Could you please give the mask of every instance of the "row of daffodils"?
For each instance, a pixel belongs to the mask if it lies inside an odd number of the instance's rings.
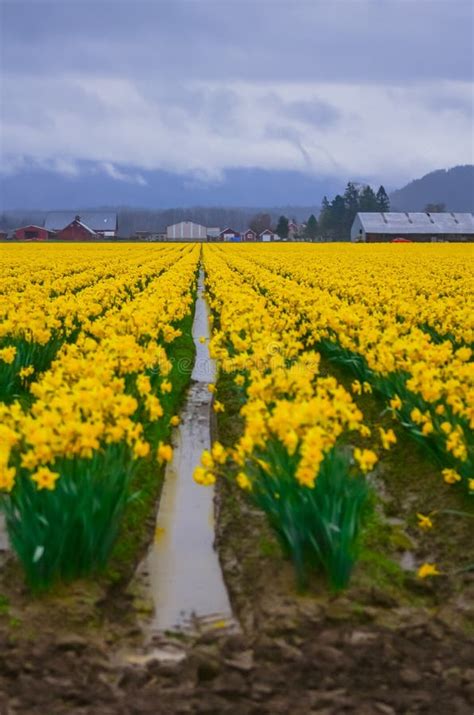
[[[32,588],[44,588],[59,578],[70,579],[103,568],[115,542],[126,505],[133,496],[133,478],[143,460],[155,457],[162,461],[171,458],[171,448],[160,441],[175,419],[173,348],[193,307],[199,251],[197,246],[59,246],[17,246],[2,250],[2,262],[9,269],[5,280],[0,281],[0,363],[3,391],[0,407],[0,485],[10,540]]]
[[[0,496],[11,543],[34,589],[103,569],[116,541],[126,508],[140,489],[140,469],[150,461],[171,459],[171,447],[166,444],[170,426],[177,423],[176,408],[190,372],[190,358],[180,359],[181,340],[189,340],[198,269],[203,264],[212,323],[211,354],[217,361],[224,395],[240,406],[243,429],[235,444],[227,449],[216,442],[194,475],[201,484],[212,484],[219,475],[230,477],[265,514],[303,584],[315,569],[336,589],[346,586],[357,558],[357,547],[370,500],[366,474],[375,468],[380,451],[390,449],[396,440],[393,429],[369,428],[357,404],[357,393],[374,392],[385,402],[385,410],[434,456],[447,487],[474,494],[474,331],[473,264],[470,246],[234,245],[28,245],[2,246],[0,253]],[[351,371],[351,392],[320,368],[321,355]],[[420,567],[421,578],[437,572],[433,563]],[[420,514],[420,526],[430,528],[431,516]],[[218,393],[213,409],[225,410]]]
[[[242,436],[228,453],[217,442],[210,453],[203,453],[202,464],[194,477],[203,484],[210,484],[219,473],[228,473],[231,466],[235,465],[235,477],[238,484],[265,513],[285,552],[291,557],[300,583],[305,583],[309,570],[316,568],[323,570],[334,588],[347,585],[356,557],[356,547],[368,490],[364,475],[377,461],[376,453],[369,449],[348,450],[342,447],[342,438],[349,433],[368,434],[362,415],[349,393],[332,377],[324,377],[319,374],[320,355],[305,344],[305,328],[298,315],[286,301],[276,300],[271,288],[261,283],[262,271],[255,265],[256,250],[246,257],[237,249],[204,248],[207,294],[212,313],[213,329],[210,350],[221,370],[233,377],[236,396],[241,396],[244,427]],[[214,409],[223,409],[218,401]]]
[[[347,246],[336,249],[332,247],[319,248],[316,267],[307,252],[311,247],[301,248],[293,253],[281,249],[278,254],[253,255],[250,280],[254,280],[255,270],[260,271],[260,288],[270,291],[275,302],[285,302],[288,309],[299,316],[306,345],[313,345],[332,360],[351,369],[355,377],[354,391],[361,390],[361,384],[367,384],[386,400],[387,406],[406,429],[433,454],[447,483],[463,482],[467,490],[474,491],[474,292],[474,257],[472,247],[447,245],[427,248],[419,245],[402,252],[391,246]]]
[[[291,557],[302,583],[313,568],[323,572],[335,589],[347,585],[356,557],[358,537],[369,495],[364,475],[375,467],[378,450],[389,449],[396,440],[393,430],[380,428],[372,435],[350,394],[333,378],[318,374],[321,354],[353,371],[352,392],[378,392],[392,415],[435,456],[445,483],[462,485],[469,493],[474,493],[474,369],[472,345],[474,337],[473,265],[469,247],[455,246],[329,246],[286,245],[280,246],[205,246],[204,263],[213,330],[210,348],[222,372],[232,377],[234,398],[242,402],[243,434],[234,447],[226,451],[218,444],[204,456],[195,476],[203,484],[211,484],[219,474],[231,474],[258,507],[264,511],[285,552]],[[367,448],[351,448],[351,432],[367,437]],[[421,578],[437,571],[426,563],[419,569]],[[225,409],[216,401],[215,410]]]

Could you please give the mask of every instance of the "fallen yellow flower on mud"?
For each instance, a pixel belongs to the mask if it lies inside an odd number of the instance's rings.
[[[423,579],[432,576],[437,576],[442,574],[437,568],[435,564],[427,563],[423,563],[419,568],[417,572],[418,578]]]
[[[417,513],[418,523],[419,528],[426,530],[433,528],[433,522],[429,515],[424,515],[420,513]]]

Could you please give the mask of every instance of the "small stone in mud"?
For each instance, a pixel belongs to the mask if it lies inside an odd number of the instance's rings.
[[[371,643],[378,638],[377,633],[372,633],[365,631],[353,631],[349,639],[350,644],[356,646],[361,645],[365,645]]]
[[[315,648],[314,654],[316,658],[320,660],[320,662],[329,663],[333,664],[338,663],[344,659],[344,655],[342,651],[334,647],[327,645],[323,645]]]
[[[404,668],[400,673],[400,678],[402,682],[406,685],[413,685],[418,684],[422,680],[422,676],[420,673],[413,669],[408,668]]]
[[[253,650],[246,650],[224,661],[226,665],[237,670],[242,672],[246,672],[250,671],[253,667],[254,663],[253,658]]]
[[[256,700],[260,700],[265,698],[272,693],[272,687],[267,683],[258,681],[253,684],[252,689],[252,695]]]
[[[282,638],[277,638],[279,639],[275,639],[275,644],[279,649],[283,660],[296,661],[303,657],[301,650],[294,646],[288,643]]]

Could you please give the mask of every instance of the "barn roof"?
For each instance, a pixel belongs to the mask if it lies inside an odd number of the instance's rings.
[[[373,212],[359,212],[357,215],[361,222],[363,228],[366,233],[393,234],[399,232],[405,234],[474,234],[474,213],[454,213],[450,212],[440,213],[406,212],[387,212],[383,213]]]
[[[90,227],[80,220],[74,220],[70,225],[74,224],[75,225],[80,226],[84,229],[89,233],[95,235],[96,235],[96,232]]]
[[[19,231],[29,229],[33,229],[44,230],[44,227],[33,224],[27,224],[27,225],[19,227],[20,228],[15,229],[15,231]]]
[[[168,225],[170,226],[166,227],[170,229],[176,226],[187,225],[192,225],[200,227],[206,229],[206,227],[201,224],[194,221],[181,221],[174,224]]]
[[[71,224],[79,213],[82,223],[95,232],[100,231],[117,231],[117,212],[92,212],[66,211],[64,212],[51,212],[47,214],[45,221],[44,227],[49,230],[60,230]]]

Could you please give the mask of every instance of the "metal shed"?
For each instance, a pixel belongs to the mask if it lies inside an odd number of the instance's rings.
[[[201,225],[190,221],[183,221],[167,227],[167,240],[186,241],[207,241],[207,227]]]
[[[414,241],[428,242],[435,241],[474,241],[474,213],[456,213],[452,212],[436,213],[410,212],[359,212],[355,218],[351,230],[351,241],[356,242],[387,242],[397,238],[405,238]]]

